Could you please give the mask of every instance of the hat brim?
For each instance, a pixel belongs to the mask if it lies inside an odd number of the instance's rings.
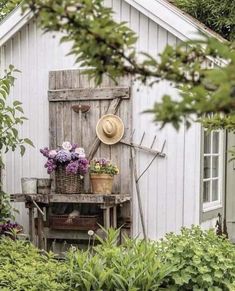
[[[124,126],[123,122],[119,116],[111,114],[107,114],[107,115],[102,116],[99,120],[96,126],[96,133],[101,142],[108,145],[112,145],[118,143],[122,138],[124,134]],[[102,125],[105,120],[109,118],[111,118],[115,120],[117,128],[117,132],[113,137],[109,137],[104,133]]]

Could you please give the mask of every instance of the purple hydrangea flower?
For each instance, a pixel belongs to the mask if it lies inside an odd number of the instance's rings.
[[[87,173],[88,169],[88,161],[85,159],[77,159],[79,160],[72,161],[67,165],[66,170],[67,173],[70,173],[84,175]]]
[[[56,158],[56,160],[61,163],[69,162],[71,159],[71,153],[69,151],[61,150],[57,153]]]
[[[87,159],[83,158],[82,158],[78,160],[79,164],[79,172],[81,175],[85,175],[87,173],[88,169],[88,164],[89,164]]]
[[[50,174],[59,166],[57,165],[64,164],[66,167],[66,172],[71,173],[83,175],[88,172],[88,162],[85,156],[85,152],[83,148],[78,148],[78,144],[72,144],[69,142],[63,142],[62,147],[63,148],[58,149],[54,149],[50,150],[48,147],[44,147],[46,148],[40,150],[41,153],[46,157],[47,157],[47,161],[45,165],[43,166],[47,169],[47,173]]]
[[[50,174],[57,168],[57,166],[54,160],[52,159],[48,159],[45,165],[44,166],[46,169],[47,167],[47,173]]]
[[[50,151],[48,147],[43,148],[45,149],[40,149],[40,151],[43,155],[44,156],[48,158],[49,156],[49,151]]]
[[[57,151],[55,150],[50,150],[48,154],[49,158],[53,158],[52,159],[56,157],[57,153]]]
[[[71,152],[71,159],[73,160],[77,160],[79,158],[79,154],[74,152]]]
[[[70,150],[74,151],[78,146],[77,144],[72,144],[72,149]]]
[[[76,161],[72,161],[67,165],[66,170],[67,173],[76,174],[78,173],[78,166],[79,168],[78,160],[74,160]]]

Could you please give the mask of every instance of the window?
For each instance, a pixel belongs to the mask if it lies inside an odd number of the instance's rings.
[[[222,206],[223,177],[223,170],[224,156],[223,141],[224,139],[222,131],[217,131],[207,132],[205,129],[204,134],[204,141],[203,164],[203,211],[207,211],[215,209]]]

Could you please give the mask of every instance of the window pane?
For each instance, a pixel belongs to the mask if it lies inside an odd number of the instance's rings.
[[[210,183],[211,185],[210,181],[205,181],[207,182],[203,182],[203,200],[204,204],[206,202],[210,202]]]
[[[219,157],[212,157],[212,177],[218,177],[219,175]]]
[[[213,132],[213,153],[219,153],[219,132]]]
[[[205,131],[204,134],[204,153],[207,154],[211,152],[211,133],[209,133]]]
[[[219,196],[218,193],[219,190],[218,185],[218,180],[213,180],[212,183],[212,201],[217,201]]]
[[[211,169],[209,168],[211,168],[211,164],[210,160],[211,162],[211,157],[204,157],[204,179],[206,178],[210,178],[210,173]]]

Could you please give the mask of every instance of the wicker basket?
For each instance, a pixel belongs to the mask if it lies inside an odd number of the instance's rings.
[[[58,166],[55,173],[56,193],[64,193],[69,194],[80,193],[84,192],[84,179],[81,179],[80,175],[76,174],[66,173],[65,166],[59,165],[61,166]]]
[[[59,229],[78,230],[95,230],[99,228],[98,223],[100,223],[98,215],[82,215],[70,219],[68,215],[51,215],[49,218],[49,222],[50,228],[55,229]]]

